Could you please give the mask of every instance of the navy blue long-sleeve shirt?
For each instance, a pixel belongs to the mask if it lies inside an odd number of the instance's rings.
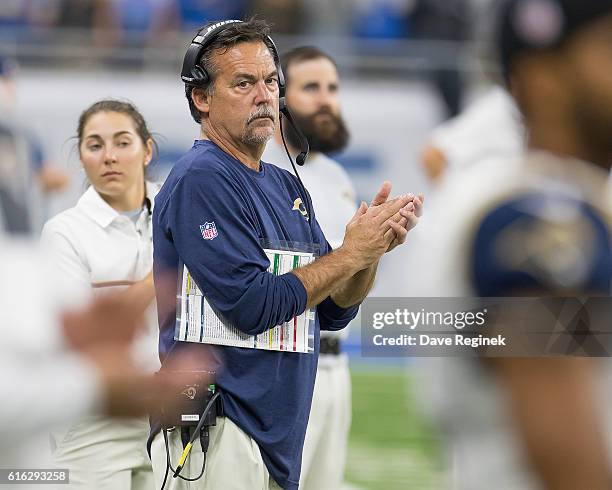
[[[225,320],[246,333],[257,334],[301,314],[306,308],[307,294],[302,282],[292,273],[275,276],[267,271],[269,264],[262,243],[291,242],[318,246],[321,256],[331,251],[314,215],[307,219],[303,210],[313,213],[309,196],[302,196],[297,179],[285,170],[261,161],[260,171],[253,171],[208,140],[198,140],[187,154],[177,162],[156,198],[153,217],[154,273],[168,283],[168,273],[177,277],[181,264],[185,264],[209,302]],[[310,409],[318,356],[319,329],[337,330],[345,327],[356,314],[358,307],[341,308],[328,298],[316,307],[314,354],[256,350],[234,347],[214,347],[214,357],[219,366],[216,379],[227,416],[257,442],[269,473],[283,489],[297,489],[300,475],[301,456]],[[176,309],[159,307],[160,357],[163,364],[186,343],[174,341]],[[157,289],[158,305],[170,303]],[[300,205],[298,199],[308,199],[308,206]],[[159,428],[153,420],[153,432]]]

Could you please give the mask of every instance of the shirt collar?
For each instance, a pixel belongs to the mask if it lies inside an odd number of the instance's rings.
[[[81,209],[98,224],[104,228],[111,224],[120,214],[109,205],[97,192],[91,185],[81,197],[76,206]]]
[[[117,218],[122,215],[111,207],[98,193],[91,185],[81,197],[76,206],[81,209],[97,223],[104,228],[108,226]],[[159,189],[157,185],[146,181],[146,199],[149,199],[151,213],[154,205],[154,199]]]

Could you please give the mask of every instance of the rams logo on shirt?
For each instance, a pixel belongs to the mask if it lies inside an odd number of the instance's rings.
[[[304,204],[301,198],[298,198],[294,201],[292,210],[300,212],[304,217],[309,222],[309,218],[308,213]]]

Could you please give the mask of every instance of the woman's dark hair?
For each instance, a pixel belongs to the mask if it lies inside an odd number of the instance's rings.
[[[79,152],[83,137],[83,133],[85,126],[91,117],[101,112],[114,112],[124,114],[130,117],[134,123],[135,128],[138,135],[146,147],[148,140],[153,140],[154,149],[158,152],[157,144],[150,131],[143,116],[132,103],[113,99],[105,99],[97,102],[92,105],[84,111],[82,113],[79,118],[77,130],[77,136]]]

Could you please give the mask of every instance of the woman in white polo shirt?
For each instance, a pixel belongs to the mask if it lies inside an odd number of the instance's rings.
[[[103,99],[82,112],[77,131],[79,156],[90,185],[74,207],[63,212],[48,221],[43,230],[43,241],[66,279],[77,286],[88,295],[125,288],[142,281],[150,286],[153,299],[151,214],[156,187],[145,181],[145,169],[151,160],[155,144],[144,119],[134,106],[126,102]],[[149,427],[146,418],[118,420],[90,416],[53,437],[55,464],[70,469],[70,483],[78,488],[125,490],[151,489],[154,485],[146,445]],[[153,308],[148,317],[148,330],[137,344],[139,352],[134,353],[136,363],[157,370],[157,323]]]

